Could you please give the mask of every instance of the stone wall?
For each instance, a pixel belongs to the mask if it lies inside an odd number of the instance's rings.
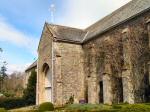
[[[37,93],[37,104],[45,102],[45,92],[44,88],[45,76],[43,69],[44,64],[48,65],[51,71],[52,79],[52,102],[57,105],[61,105],[67,102],[72,95],[73,95],[75,103],[79,103],[79,100],[86,100],[90,103],[99,103],[99,102],[107,104],[118,103],[124,102],[133,103],[146,102],[149,96],[148,96],[147,92],[150,86],[150,78],[150,68],[149,66],[150,62],[149,45],[150,36],[149,32],[150,28],[148,21],[150,17],[150,12],[146,12],[141,15],[114,28],[102,34],[87,42],[82,45],[63,42],[58,42],[57,40],[53,40],[53,36],[50,32],[45,25],[39,46],[38,53],[39,54],[37,70],[38,74]]]
[[[68,103],[67,102],[71,96],[74,96],[74,101],[75,103],[79,103],[79,100],[83,100],[85,97],[85,88],[84,69],[84,55],[83,50],[81,45],[71,44],[69,43],[57,42],[53,40],[53,36],[50,32],[45,25],[39,46],[38,52],[39,56],[37,64],[38,62],[37,70],[38,68],[38,74],[37,93],[37,104],[39,104],[46,101],[45,96],[45,74],[43,71],[44,64],[48,64],[52,74],[52,99],[54,104],[57,105],[62,105],[66,103]]]
[[[104,88],[103,86],[104,92],[103,98],[104,96],[104,103],[109,103],[107,104],[116,103],[120,103],[117,101],[122,101],[117,99],[116,94],[120,94],[113,91],[111,90],[116,90],[120,88],[118,88],[119,82],[115,79],[122,79],[123,91],[123,101],[128,103],[145,102],[146,98],[145,94],[145,90],[147,85],[144,80],[148,70],[148,60],[150,59],[149,54],[148,45],[149,47],[148,38],[148,33],[146,21],[150,18],[150,12],[145,12],[145,13],[110,30],[98,36],[94,39],[87,42],[83,45],[84,52],[86,57],[85,60],[86,64],[85,65],[85,69],[86,80],[88,87],[89,104],[90,103],[97,103],[98,101],[99,96],[98,95],[100,90],[99,89],[99,81],[103,81]],[[108,64],[110,65],[109,69],[106,69]],[[109,75],[106,74],[111,74]]]
[[[84,71],[83,67],[84,63],[83,50],[81,45],[72,44],[68,43],[58,42],[54,42],[54,53],[55,57],[54,66],[54,77],[55,93],[54,93],[56,97],[55,101],[57,105],[65,104],[69,99],[72,96],[74,96],[74,99],[75,103],[79,103],[79,100],[84,99],[84,85]]]
[[[147,22],[147,26],[148,34],[149,46],[149,51],[150,49],[150,18]],[[148,62],[149,68],[149,76],[150,74],[150,61]],[[149,77],[149,82],[150,80],[150,75]]]
[[[45,74],[43,70],[44,64],[48,64],[49,68],[51,71],[52,73],[52,35],[46,27],[46,25],[43,30],[42,36],[40,42],[38,50],[38,54],[37,69],[37,75],[38,73],[37,82],[38,82],[37,85],[37,104],[41,104],[39,103],[45,102]]]

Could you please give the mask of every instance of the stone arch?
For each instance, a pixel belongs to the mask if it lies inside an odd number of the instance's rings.
[[[45,101],[48,102],[52,102],[52,76],[50,68],[48,64],[46,63],[44,63],[42,69],[42,70],[44,77],[44,93]]]
[[[49,69],[49,65],[46,63],[44,63],[42,67],[42,72],[47,72],[45,71]]]

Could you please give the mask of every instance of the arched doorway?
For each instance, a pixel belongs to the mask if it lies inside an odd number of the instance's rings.
[[[52,102],[52,78],[51,71],[48,65],[49,64],[44,64],[43,67],[44,77],[45,75],[44,80],[45,78],[44,87],[45,101],[46,102]]]

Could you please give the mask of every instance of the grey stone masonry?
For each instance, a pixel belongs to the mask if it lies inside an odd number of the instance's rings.
[[[149,39],[148,38],[149,42],[149,49],[150,47],[150,19],[148,19],[147,24],[148,33],[148,37]]]
[[[94,48],[94,44],[91,49],[91,65],[90,76],[88,80],[88,103],[94,104],[99,102],[98,101],[97,98],[98,100],[97,87],[97,81],[96,66],[96,60],[95,55],[96,57],[96,52]]]
[[[148,92],[150,83],[150,0],[132,0],[131,2],[101,20],[90,27],[86,29],[79,29],[73,28],[57,25],[53,25],[46,23],[43,29],[38,49],[37,72],[37,105],[47,101],[47,99],[51,97],[48,101],[50,101],[57,106],[61,106],[69,102],[69,99],[73,97],[74,99],[74,103],[79,103],[85,100],[89,103],[93,104],[102,103],[109,104],[126,102],[131,104],[138,103],[142,103],[150,101],[150,93]],[[47,88],[46,83],[47,79],[51,82],[51,87]],[[48,79],[47,77],[48,76],[52,79]]]
[[[103,83],[104,95],[103,93],[104,100],[104,104],[108,104],[111,105],[113,101],[113,97],[112,88],[113,90],[112,84],[113,86],[112,80],[112,76],[111,65],[109,64],[105,64],[105,72],[103,76]]]
[[[149,48],[149,52],[150,50],[150,17],[147,22],[147,26],[148,34]],[[148,66],[149,76],[149,83],[150,81],[150,59],[148,62]]]
[[[123,95],[124,102],[129,102],[127,103],[133,104],[134,102],[134,90],[132,80],[131,76],[132,78],[133,76],[132,71],[131,56],[129,39],[130,33],[129,28],[125,28],[122,32],[123,36],[123,51],[124,55],[123,53],[124,63],[122,75],[123,79],[123,91],[124,95],[123,93],[124,97]]]

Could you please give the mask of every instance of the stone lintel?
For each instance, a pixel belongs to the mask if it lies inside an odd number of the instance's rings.
[[[122,33],[128,33],[129,32],[129,28],[126,28],[122,30]]]
[[[149,24],[150,23],[150,19],[149,18],[146,22],[146,24]]]
[[[103,40],[107,42],[111,40],[110,37],[110,36],[106,36],[108,37],[104,37],[106,38]]]

